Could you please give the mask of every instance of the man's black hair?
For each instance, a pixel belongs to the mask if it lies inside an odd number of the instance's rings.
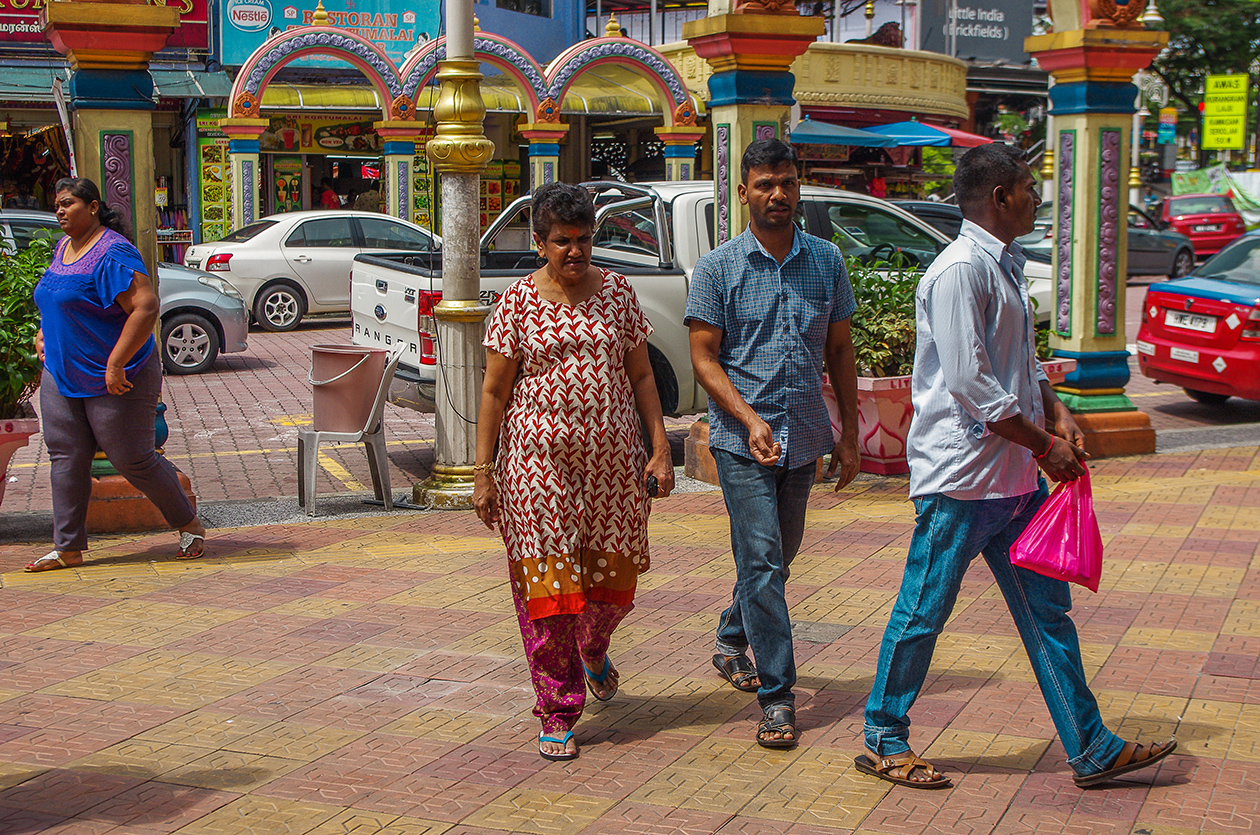
[[[1023,150],[997,142],[975,147],[967,151],[958,161],[953,181],[956,201],[965,216],[987,201],[996,187],[1003,186],[1010,190],[1017,186],[1026,168]]]
[[[590,193],[582,187],[554,181],[534,190],[532,197],[532,231],[541,238],[546,239],[554,225],[559,224],[571,226],[593,228],[595,220],[595,209]]]
[[[748,145],[743,155],[741,163],[741,179],[743,183],[747,184],[750,171],[753,167],[762,166],[776,168],[785,163],[797,164],[797,156],[791,145],[775,138],[756,140]]]

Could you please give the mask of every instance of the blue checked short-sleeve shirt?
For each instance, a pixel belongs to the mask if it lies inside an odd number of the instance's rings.
[[[700,258],[692,274],[684,322],[702,321],[724,331],[718,360],[742,398],[769,426],[782,451],[779,465],[794,468],[809,464],[833,449],[832,430],[822,395],[824,349],[830,324],[850,318],[856,305],[841,253],[833,243],[797,230],[792,248],[780,266],[762,247],[750,230]],[[749,458],[748,432],[741,422],[709,400],[709,446]]]

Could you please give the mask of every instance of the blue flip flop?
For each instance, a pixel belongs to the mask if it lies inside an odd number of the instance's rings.
[[[583,665],[583,669],[587,680],[588,687],[595,698],[600,701],[609,701],[616,695],[617,691],[615,687],[611,692],[604,696],[600,696],[592,685],[602,685],[606,680],[612,668],[610,659],[606,653],[605,658],[605,663],[602,672],[598,675],[593,673]]]
[[[549,742],[567,747],[568,741],[572,739],[574,735],[571,730],[565,734],[563,738],[557,738],[543,735],[540,731],[539,742],[539,753],[543,759],[551,761],[562,761],[575,760],[578,756],[577,750],[571,753],[567,752],[560,754],[553,754],[545,752],[542,748],[542,742]]]

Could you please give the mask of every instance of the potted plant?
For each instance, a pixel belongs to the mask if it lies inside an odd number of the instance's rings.
[[[906,457],[906,440],[913,412],[911,400],[911,378],[916,342],[915,293],[923,271],[895,254],[893,262],[847,257],[846,263],[857,306],[850,321],[858,374],[859,449],[863,473],[896,474],[909,472]],[[1075,368],[1075,360],[1051,360],[1046,331],[1039,331],[1037,342],[1038,355],[1052,383],[1062,382],[1067,373]],[[825,380],[824,392],[835,425],[838,421],[838,411],[829,382]]]
[[[34,288],[51,259],[51,246],[47,240],[37,239],[22,251],[0,250],[0,502],[3,498],[8,464],[16,450],[26,445],[30,436],[39,432],[39,422],[29,400],[39,383],[43,367],[35,351],[35,339],[39,324],[39,313],[33,299]]]

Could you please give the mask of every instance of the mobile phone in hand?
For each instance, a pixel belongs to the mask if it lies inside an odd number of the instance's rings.
[[[656,497],[659,492],[659,485],[658,480],[654,475],[649,475],[646,480],[646,490],[649,497]]]

